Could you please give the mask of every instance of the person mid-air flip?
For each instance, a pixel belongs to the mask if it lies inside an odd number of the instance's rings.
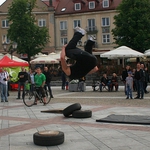
[[[92,50],[94,43],[95,45],[94,37],[91,36],[89,40],[87,42],[84,48],[86,50],[84,51],[76,47],[79,41],[86,33],[87,32],[83,29],[79,27],[76,27],[75,29],[76,31],[73,36],[69,43],[68,44],[63,46],[60,57],[62,69],[65,73],[71,80],[74,79],[78,79],[83,77],[87,75],[88,74],[94,73],[94,72],[98,71],[97,62],[96,56],[92,55]],[[72,65],[71,66],[67,65],[67,63],[65,57],[71,58],[71,59],[75,60],[75,63]]]

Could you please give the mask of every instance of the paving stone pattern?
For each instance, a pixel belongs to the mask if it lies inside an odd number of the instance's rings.
[[[17,95],[17,91],[10,92],[9,101],[8,103],[0,103],[0,150],[150,150],[150,125],[141,125],[113,124],[96,122],[96,118],[97,119],[103,118],[111,114],[121,115],[145,115],[150,116],[150,94],[145,94],[144,100],[130,99],[126,100],[126,97],[124,93],[124,87],[119,87],[119,92],[109,92],[105,91],[101,92],[93,92],[91,87],[87,87],[85,92],[71,92],[63,90],[59,87],[52,87],[54,97],[48,105],[44,106],[39,102],[38,105],[31,107],[27,107],[23,104],[22,100],[16,100]],[[33,133],[40,131],[44,131],[47,130],[58,130],[64,132],[65,136],[65,140],[63,144],[55,146],[40,146],[34,145],[33,140]],[[65,118],[63,114],[53,113],[40,113],[44,110],[63,109],[72,104],[77,102],[81,103],[82,109],[87,111],[87,109],[92,110],[92,118],[81,119],[71,118],[73,117]],[[136,91],[132,94],[136,97]]]

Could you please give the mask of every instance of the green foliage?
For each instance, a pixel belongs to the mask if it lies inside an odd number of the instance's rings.
[[[118,7],[117,9],[118,13],[114,18],[115,21],[114,22],[115,28],[111,30],[114,37],[115,41],[115,43],[119,46],[127,46],[138,51],[143,52],[148,49],[150,48],[150,5],[150,0],[122,0],[122,2]]]
[[[48,43],[49,39],[48,29],[46,27],[42,27],[42,28],[37,26],[36,23],[35,17],[32,12],[33,8],[37,7],[36,6],[36,0],[14,0],[9,8],[8,13],[8,18],[10,26],[10,27],[8,30],[8,36],[11,41],[13,41],[17,42],[18,46],[17,49],[17,53],[22,54],[20,53],[26,54],[24,53],[28,54],[28,61],[30,61],[30,57],[33,56],[41,51],[45,46]]]

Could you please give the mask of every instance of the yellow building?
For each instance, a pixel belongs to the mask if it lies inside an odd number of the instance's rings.
[[[42,51],[43,53],[57,52],[61,50],[62,45],[66,44],[72,38],[74,31],[75,26],[80,26],[87,30],[87,35],[82,38],[78,45],[79,47],[83,47],[86,41],[90,35],[94,35],[96,38],[96,42],[94,50],[95,50],[94,54],[99,54],[102,52],[111,50],[115,46],[113,43],[114,41],[112,36],[111,31],[114,27],[113,23],[114,19],[113,18],[116,13],[116,8],[122,0],[116,0],[118,1],[112,0],[37,0],[37,6],[39,6],[32,11],[36,15],[37,25],[41,27],[45,26],[49,29],[50,41]],[[13,0],[6,0],[0,7],[0,19],[1,23],[0,30],[0,35],[1,39],[0,46],[0,53],[4,53],[2,42],[3,44],[4,36],[7,40],[7,44],[11,43],[7,37],[7,31],[9,27],[7,19],[8,6],[11,4]]]

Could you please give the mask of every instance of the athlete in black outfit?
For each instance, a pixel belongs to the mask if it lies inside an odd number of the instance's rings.
[[[74,79],[78,79],[83,77],[87,74],[89,73],[93,73],[97,71],[98,70],[97,65],[97,60],[95,56],[93,55],[92,54],[92,48],[95,42],[93,37],[90,38],[87,42],[85,46],[85,51],[82,50],[76,47],[77,44],[80,39],[85,35],[86,31],[83,29],[79,27],[76,27],[76,32],[75,32],[73,37],[68,44],[69,45],[65,45],[62,49],[61,56],[61,62],[62,68],[65,73],[71,80]],[[65,55],[66,56],[76,61],[74,65],[68,66],[65,59]]]

